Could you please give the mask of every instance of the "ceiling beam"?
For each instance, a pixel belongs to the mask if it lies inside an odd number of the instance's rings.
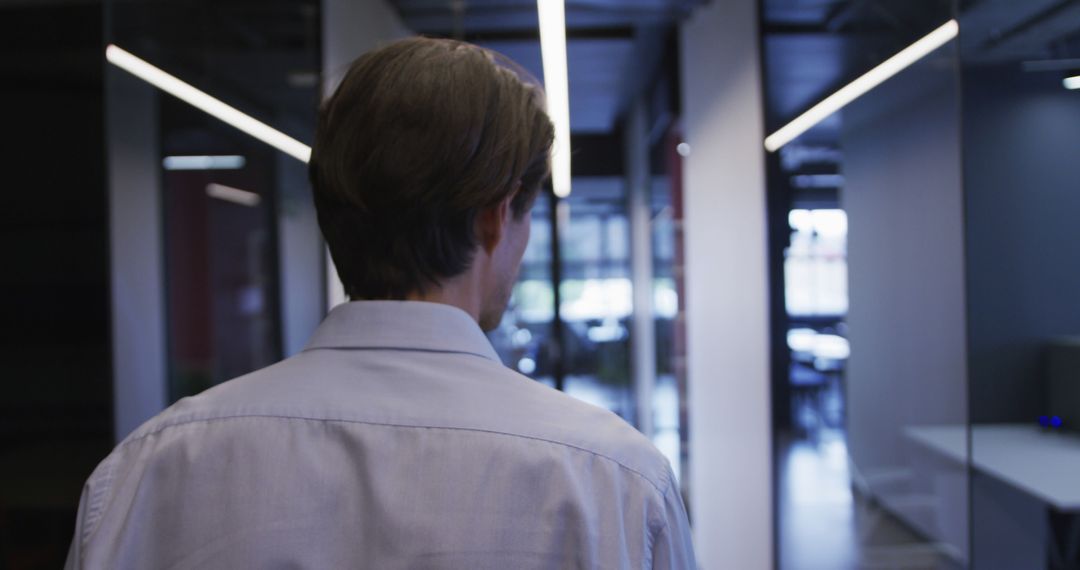
[[[467,42],[474,43],[512,41],[539,41],[539,32],[538,28],[526,29],[490,30],[470,32],[466,32],[462,39]],[[587,40],[604,39],[627,40],[635,38],[635,30],[630,27],[615,27],[613,28],[567,28],[566,33],[567,40]],[[450,36],[451,32],[447,31],[446,35]]]

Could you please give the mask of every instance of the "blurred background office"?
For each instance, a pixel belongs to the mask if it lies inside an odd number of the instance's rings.
[[[0,427],[0,568],[55,568],[64,562],[83,480],[118,440],[172,402],[300,351],[327,310],[344,299],[319,234],[303,163],[316,109],[356,56],[378,45],[413,34],[462,39],[507,54],[554,90],[568,89],[568,138],[556,143],[570,164],[568,183],[556,179],[532,212],[533,233],[509,309],[490,339],[509,368],[626,418],[655,443],[676,471],[691,517],[703,569],[1080,569],[1080,180],[1080,3],[1071,0],[565,0],[565,72],[552,65],[552,36],[539,15],[553,0],[0,0],[0,123],[3,127],[3,266]],[[223,105],[199,107],[207,94]]]

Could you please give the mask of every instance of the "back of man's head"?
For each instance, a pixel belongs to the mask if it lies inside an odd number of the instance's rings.
[[[520,67],[490,51],[460,41],[413,38],[392,43],[355,60],[336,92],[321,108],[309,170],[320,225],[347,294],[353,299],[404,299],[466,271],[478,246],[474,223],[479,212],[510,198],[513,216],[526,216],[546,176],[554,129],[544,111],[543,91]]]

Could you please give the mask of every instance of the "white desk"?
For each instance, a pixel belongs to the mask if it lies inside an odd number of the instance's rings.
[[[1024,424],[989,424],[974,426],[971,431],[974,460],[971,464],[981,472],[1019,489],[1062,511],[1080,511],[1080,435],[1041,431],[1038,427]],[[909,439],[961,464],[967,464],[967,428],[960,426],[919,426],[905,428],[905,434]]]

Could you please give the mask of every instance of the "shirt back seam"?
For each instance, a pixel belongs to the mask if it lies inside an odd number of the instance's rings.
[[[610,456],[579,446],[564,442],[546,438],[487,429],[451,426],[408,424],[337,418],[312,417],[295,415],[267,414],[249,414],[237,414],[184,420],[164,425],[146,433],[137,435],[123,442],[118,446],[118,450],[146,438],[160,433],[170,428],[199,423],[242,418],[262,418],[345,423],[380,426],[387,427],[461,431],[483,433],[544,442],[584,452],[611,462],[639,477],[651,486],[660,496],[662,502],[668,492],[641,472]],[[665,485],[670,487],[670,481]]]

